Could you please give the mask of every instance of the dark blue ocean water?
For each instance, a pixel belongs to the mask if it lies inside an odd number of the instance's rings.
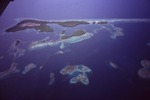
[[[12,74],[0,81],[0,99],[5,100],[115,100],[149,100],[150,86],[150,80],[145,80],[140,78],[137,73],[138,69],[142,68],[139,62],[143,59],[147,59],[150,60],[150,47],[146,45],[150,40],[150,23],[116,23],[114,25],[122,28],[125,35],[114,40],[110,38],[111,34],[107,31],[103,30],[99,32],[89,39],[73,44],[66,44],[66,48],[63,50],[66,51],[71,50],[71,52],[67,52],[62,55],[56,55],[56,52],[60,50],[59,46],[49,47],[31,51],[27,51],[25,55],[15,60],[20,70],[23,70],[26,65],[30,63],[34,63],[38,66],[44,65],[44,67],[41,71],[36,68],[32,70],[28,74],[24,75],[19,74]],[[150,4],[149,0],[129,0],[124,1],[120,0],[113,0],[109,1],[103,0],[90,0],[86,1],[76,0],[60,0],[62,1],[56,0],[50,2],[46,0],[41,1],[29,0],[21,0],[23,1],[16,0],[15,2],[10,4],[0,18],[0,30],[7,28],[15,24],[15,19],[20,17],[25,18],[32,18],[53,20],[74,19],[88,19],[111,18],[150,18],[149,12],[150,10]],[[50,35],[50,39],[58,38],[57,35],[43,34],[38,34],[33,31],[23,31],[4,35],[0,36],[0,55],[4,55],[4,59],[0,59],[0,72],[8,69],[14,60],[13,56],[9,54],[9,48],[14,40],[19,39],[26,42],[25,46],[33,40],[40,40]],[[67,65],[76,65],[81,64],[85,65],[93,71],[87,74],[90,82],[87,86],[80,83],[74,84],[69,84],[69,77],[61,75],[59,71]],[[50,86],[48,86],[50,72],[55,72],[55,79],[54,83]],[[109,65],[109,61],[113,61],[118,65],[118,69],[114,69]],[[90,26],[87,31],[91,31]],[[69,29],[68,34],[72,31]],[[57,28],[58,32],[61,31]]]

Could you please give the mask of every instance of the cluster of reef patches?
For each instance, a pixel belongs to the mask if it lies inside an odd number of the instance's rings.
[[[109,36],[113,39],[115,39],[119,36],[124,36],[123,29],[119,27],[116,27],[112,24],[107,25],[110,27],[104,26],[100,26],[100,28],[98,29],[94,29],[94,31],[92,32],[97,33],[97,31],[103,30],[107,30],[110,34],[111,32],[111,36]]]
[[[112,34],[110,38],[115,39],[119,36],[123,36],[124,35],[123,30],[122,28],[114,26],[113,22],[122,21],[127,21],[142,22],[146,22],[150,21],[150,20],[138,20],[140,19],[132,20],[127,19],[125,20],[122,19],[118,20],[113,20],[107,21],[99,20],[95,21],[89,20],[83,21],[85,20],[81,20],[61,21],[46,21],[36,20],[26,19],[9,28],[4,31],[7,32],[15,32],[27,29],[31,29],[40,30],[39,32],[54,32],[54,29],[51,28],[51,24],[56,24],[63,27],[74,27],[80,25],[99,24],[99,29],[94,29],[94,31],[95,33],[100,30],[104,29],[108,31]],[[46,41],[50,38],[48,37],[47,37],[44,39],[39,41],[35,41],[31,42],[27,48],[28,49],[32,49],[40,47],[51,46],[52,46],[56,45],[60,43],[61,44],[60,47],[62,50],[65,46],[64,47],[64,43],[75,43],[89,38],[94,35],[93,34],[82,30],[76,30],[75,32],[68,36],[65,35],[66,30],[62,30],[60,37],[60,40],[54,40]],[[88,85],[89,84],[89,80],[86,73],[89,72],[91,72],[91,69],[83,65],[68,65],[59,72],[64,75],[69,75],[70,78],[71,76],[70,83],[74,84],[78,82],[80,82],[84,84],[84,85]],[[138,74],[141,78],[146,79],[150,79],[150,61],[147,60],[143,60],[142,59],[141,64],[144,68],[139,69]],[[15,57],[19,57],[23,55],[26,49],[22,49],[17,46],[21,43],[21,40],[15,40],[15,42],[11,45],[10,50],[10,51]],[[10,74],[14,73],[18,73],[21,71],[15,67],[18,65],[16,63],[12,63],[11,67],[7,70],[2,72],[0,72],[0,79],[1,79]],[[27,73],[36,67],[36,65],[32,63],[31,63],[27,65],[22,72],[23,75]],[[53,83],[55,79],[55,75],[54,73],[50,73],[50,78],[49,85],[53,84]],[[115,63],[111,61],[109,63],[113,68],[117,69],[118,67],[119,66]],[[61,54],[66,53],[63,51],[59,51],[55,54]],[[39,70],[40,70],[44,67],[40,65]],[[150,43],[147,43],[148,46],[150,46]],[[0,58],[1,59],[4,57],[2,56]],[[105,25],[100,25],[103,24]]]
[[[20,72],[22,73],[21,74],[25,75],[26,74],[33,69],[37,67],[38,66],[33,63],[30,63],[23,68],[25,69],[21,72],[22,71],[21,70],[17,68],[18,63],[17,65],[17,63],[12,63],[10,68],[9,69],[2,72],[0,72],[0,80],[5,78],[7,76],[11,74],[20,73]],[[55,74],[54,73],[50,73],[50,78],[49,85],[52,85],[54,81],[54,78]],[[39,69],[40,70],[44,67],[42,66],[40,66]]]
[[[70,79],[70,83],[74,84],[80,82],[84,84],[84,85],[88,85],[89,84],[89,80],[87,76],[87,72],[91,72],[91,69],[83,65],[68,65],[59,72],[64,75],[68,75],[73,78]],[[0,72],[0,80],[7,76],[11,74],[18,73],[21,71],[18,69],[17,68],[17,63],[12,63],[11,67],[7,70],[6,71]],[[24,75],[26,74],[33,69],[36,68],[37,64],[36,66],[34,63],[30,63],[24,67],[24,70],[20,73]],[[50,79],[48,85],[52,85],[54,83],[55,79],[55,73],[51,72],[50,75]],[[39,69],[40,70],[44,67],[42,66],[40,66]]]
[[[74,84],[78,82],[80,82],[84,84],[84,85],[88,85],[89,84],[89,80],[86,73],[89,72],[91,72],[91,69],[86,66],[82,65],[68,65],[59,72],[63,75],[69,75],[71,77],[70,82],[70,83]]]

